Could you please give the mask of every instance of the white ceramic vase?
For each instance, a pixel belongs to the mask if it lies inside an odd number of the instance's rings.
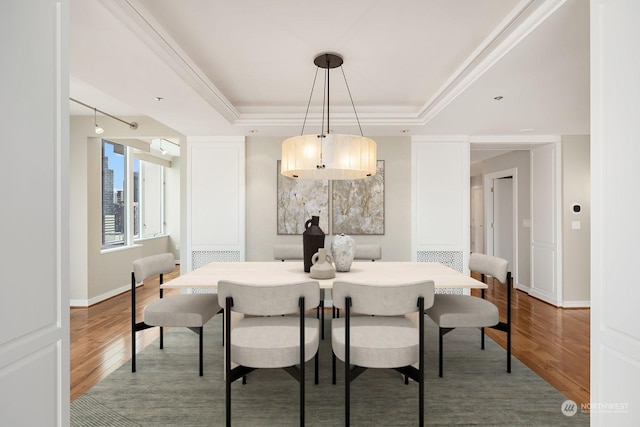
[[[347,272],[350,270],[355,254],[355,243],[354,239],[347,235],[342,234],[333,236],[331,244],[331,251],[335,265],[336,271],[341,272]]]
[[[310,277],[316,279],[330,279],[335,277],[335,269],[332,262],[332,258],[325,248],[321,248],[311,257],[312,265],[310,268]]]

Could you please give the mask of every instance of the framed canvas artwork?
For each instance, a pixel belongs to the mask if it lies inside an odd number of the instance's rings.
[[[303,234],[305,222],[313,216],[320,216],[319,226],[325,233],[329,235],[329,180],[298,180],[284,176],[280,173],[281,163],[278,159],[277,164],[277,235],[296,235]]]
[[[384,235],[384,175],[385,169],[383,160],[378,160],[376,175],[367,178],[356,180],[332,181],[332,233],[336,235],[342,233],[350,235]]]

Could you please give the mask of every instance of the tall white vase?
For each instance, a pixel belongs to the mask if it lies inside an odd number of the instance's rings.
[[[331,253],[332,253],[336,271],[341,272],[347,272],[350,270],[355,254],[355,243],[354,239],[347,235],[341,234],[333,237],[331,244]]]

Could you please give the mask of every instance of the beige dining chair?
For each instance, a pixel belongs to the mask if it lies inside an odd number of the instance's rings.
[[[225,334],[226,424],[231,426],[231,384],[239,378],[244,378],[255,369],[270,368],[283,368],[299,382],[300,426],[304,425],[305,415],[305,363],[315,357],[315,383],[318,384],[318,352],[320,335],[318,319],[305,317],[305,310],[318,307],[320,300],[320,291],[318,281],[313,281],[276,285],[259,285],[226,281],[220,281],[218,285],[218,296],[223,301],[227,328]],[[232,312],[243,314],[240,318],[230,329]]]
[[[291,244],[278,244],[274,245],[273,256],[275,260],[279,260],[283,262],[288,261],[302,261],[304,258],[303,245]],[[316,311],[316,317],[320,319],[321,335],[321,339],[324,339],[325,335],[324,330],[325,317],[324,313],[325,301],[325,289],[320,289],[320,303]]]
[[[160,327],[160,334],[159,343],[160,349],[164,349],[164,327],[186,327],[199,334],[199,375],[203,376],[203,326],[216,314],[221,310],[216,294],[185,294],[164,296],[162,287],[160,290],[160,299],[149,304],[144,308],[143,322],[137,322],[136,303],[136,285],[141,282],[157,275],[161,286],[164,282],[164,275],[174,270],[176,265],[173,253],[164,253],[138,259],[133,262],[133,270],[131,274],[131,328],[132,372],[136,372],[136,332],[153,327]]]
[[[332,383],[336,384],[336,357],[344,362],[345,384],[345,426],[350,424],[350,383],[369,368],[391,368],[403,374],[407,384],[409,377],[418,383],[418,418],[420,427],[424,425],[424,309],[433,305],[434,293],[434,281],[381,285],[372,285],[335,281],[332,288],[333,304],[344,311],[344,317],[332,319]],[[417,318],[417,325],[409,318],[403,315],[412,315]]]
[[[473,272],[480,273],[482,282],[486,284],[486,277],[491,276],[501,284],[506,286],[507,294],[506,322],[499,322],[499,311],[496,305],[484,299],[485,293],[483,288],[481,298],[467,295],[451,294],[436,294],[433,306],[426,310],[426,314],[439,326],[439,377],[443,376],[443,336],[458,327],[476,327],[481,328],[481,348],[484,349],[484,327],[490,327],[505,332],[507,336],[507,372],[511,373],[511,313],[512,285],[511,274],[508,270],[508,261],[497,257],[472,252],[469,259],[469,269]]]

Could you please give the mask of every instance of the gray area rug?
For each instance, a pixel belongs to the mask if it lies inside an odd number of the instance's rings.
[[[203,378],[198,376],[198,336],[186,328],[175,328],[165,333],[165,350],[160,350],[155,342],[138,354],[137,373],[130,373],[130,362],[124,365],[71,404],[71,425],[77,427],[118,426],[220,426],[225,424],[225,384],[223,378],[223,348],[221,344],[221,316],[217,316],[205,326],[205,370]],[[506,373],[506,352],[489,338],[484,351],[479,349],[479,331],[472,329],[458,329],[445,336],[445,378],[438,378],[437,347],[437,327],[426,317],[427,328],[425,390],[425,421],[427,425],[574,426],[589,426],[589,416],[579,412],[571,418],[562,414],[561,405],[567,398],[514,358],[511,374]],[[233,384],[232,399],[233,424],[239,426],[294,426],[299,424],[298,399],[299,384],[283,370],[257,370],[248,376],[246,386],[239,381]],[[368,370],[352,383],[351,422],[353,426],[417,426],[418,412],[417,404],[418,390],[416,383],[405,385],[400,375],[392,370]],[[313,385],[313,360],[307,364],[306,421],[309,426],[344,426],[344,396],[343,365],[338,361],[338,384],[331,385],[331,367],[330,326],[320,347],[320,385]]]

